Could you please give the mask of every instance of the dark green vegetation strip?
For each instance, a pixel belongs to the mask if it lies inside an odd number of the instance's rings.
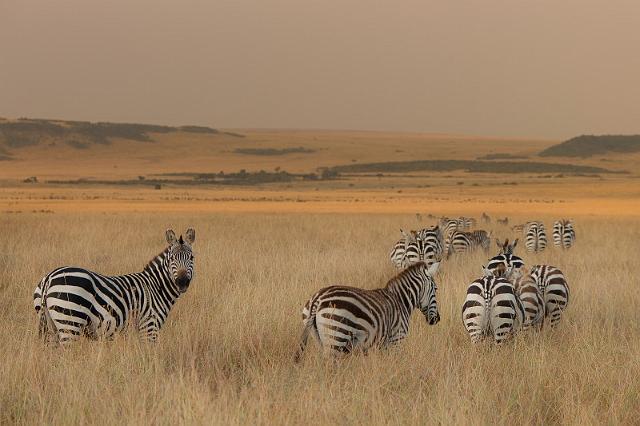
[[[567,164],[533,162],[495,161],[453,160],[418,160],[416,161],[392,162],[354,164],[333,167],[331,170],[341,173],[378,173],[382,172],[393,173],[413,172],[418,171],[447,172],[458,170],[476,173],[627,173],[612,171],[598,167]]]
[[[316,152],[315,150],[302,147],[293,147],[291,148],[284,148],[280,149],[276,148],[236,148],[233,153],[250,155],[269,156],[274,156],[290,154],[295,153],[312,153]]]
[[[604,154],[611,152],[620,153],[640,152],[640,135],[603,135],[599,136],[591,135],[583,135],[568,140],[564,142],[550,147],[540,152],[539,156],[591,157],[589,156]]]
[[[191,126],[175,127],[144,124],[99,122],[95,123],[82,121],[64,121],[37,119],[21,119],[17,121],[0,121],[0,145],[9,148],[19,148],[32,145],[37,145],[45,140],[50,141],[60,141],[66,143],[78,149],[86,149],[88,144],[109,144],[113,138],[118,138],[142,142],[154,142],[148,133],[169,133],[179,131],[197,133],[219,133],[216,129],[199,126]]]
[[[489,154],[479,157],[477,157],[477,160],[490,160],[511,159],[525,159],[529,158],[526,156],[522,156],[505,153],[497,153],[493,154]]]

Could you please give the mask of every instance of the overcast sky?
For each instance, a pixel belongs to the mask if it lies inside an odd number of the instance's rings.
[[[224,127],[394,130],[562,138],[584,133],[640,133],[640,1],[598,0],[382,0],[173,0],[0,0],[0,116],[205,125]]]

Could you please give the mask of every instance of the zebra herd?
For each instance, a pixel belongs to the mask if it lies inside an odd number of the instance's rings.
[[[456,219],[442,218],[437,225],[416,231],[402,232],[402,239],[395,244],[390,254],[390,260],[401,271],[382,288],[370,290],[344,286],[330,286],[317,291],[304,306],[302,313],[304,327],[295,359],[301,359],[310,335],[329,353],[342,354],[395,344],[407,336],[410,316],[417,307],[431,326],[441,321],[436,296],[438,287],[434,278],[442,263],[451,256],[481,248],[486,252],[490,250],[491,233],[483,230],[473,230],[478,223],[474,218],[462,217]],[[194,274],[194,252],[195,230],[191,228],[178,238],[173,230],[166,230],[167,247],[144,267],[142,272],[118,276],[106,276],[78,267],[64,267],[56,269],[44,277],[35,288],[33,301],[39,320],[39,333],[47,341],[65,345],[83,336],[95,339],[111,337],[127,328],[134,328],[148,341],[155,341],[171,309],[181,294],[187,291]],[[481,277],[469,284],[462,310],[463,325],[474,343],[489,335],[499,343],[521,330],[541,327],[547,320],[552,327],[558,322],[569,301],[569,289],[563,273],[557,268],[547,265],[536,265],[526,271],[524,261],[514,253],[518,242],[518,238],[511,243],[496,240],[500,253],[488,260]],[[570,248],[576,239],[572,221],[562,220],[554,224],[554,240],[563,248]],[[527,249],[531,233],[538,239],[533,247],[540,247],[541,222],[527,222],[522,228]],[[489,219],[485,213],[481,220],[487,224]]]

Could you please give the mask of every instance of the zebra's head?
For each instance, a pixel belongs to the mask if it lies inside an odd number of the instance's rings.
[[[188,228],[185,234],[186,238],[185,240],[181,234],[177,239],[175,232],[171,229],[166,230],[166,238],[169,245],[167,252],[166,261],[170,272],[171,278],[178,289],[182,293],[186,292],[193,277],[194,265],[194,257],[192,249],[192,245],[195,240],[195,230],[192,228]]]
[[[499,254],[513,254],[519,240],[520,239],[516,239],[512,242],[514,243],[509,244],[509,239],[506,239],[502,244],[499,239],[496,239],[497,246],[500,248]]]
[[[433,325],[439,322],[440,318],[436,298],[437,285],[433,277],[436,273],[440,263],[436,262],[429,266],[425,263],[421,263],[419,269],[420,278],[423,283],[424,289],[421,300],[419,301],[420,305],[420,310],[425,317],[429,325]]]

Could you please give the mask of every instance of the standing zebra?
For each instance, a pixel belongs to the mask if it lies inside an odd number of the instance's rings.
[[[442,235],[438,226],[430,228],[425,228],[419,231],[411,231],[408,233],[402,230],[403,238],[396,243],[389,254],[390,259],[396,268],[405,268],[415,263],[423,261],[430,265],[441,260],[443,251]]]
[[[181,294],[186,292],[193,277],[194,259],[191,245],[195,242],[195,231],[191,228],[186,231],[186,241],[181,235],[177,239],[174,230],[166,230],[167,248],[149,262],[142,272],[118,276],[105,276],[79,267],[63,267],[56,269],[43,278],[34,290],[34,306],[39,318],[39,333],[47,340],[52,337],[56,341],[62,344],[73,342],[83,334],[92,339],[112,337],[115,333],[123,331],[129,325],[135,327],[147,340],[155,341],[159,331],[166,319],[171,308]]]
[[[482,248],[487,252],[488,252],[491,240],[490,235],[484,229],[470,232],[456,231],[451,235],[448,247],[447,258],[453,253],[458,253],[470,251],[478,247]]]
[[[564,249],[568,249],[574,245],[575,239],[575,231],[573,227],[573,221],[564,219],[555,222],[553,229],[553,235],[554,245],[560,247]]]
[[[556,325],[567,306],[569,301],[569,289],[567,281],[562,272],[558,268],[548,265],[535,265],[531,270],[530,274],[542,292],[545,304],[545,319],[548,318],[552,327]]]
[[[519,225],[515,225],[511,228],[513,232],[517,233],[521,233],[524,231],[525,225],[526,224],[517,224]]]
[[[459,229],[459,221],[456,219],[450,219],[446,217],[441,217],[439,224],[439,228],[441,229],[445,244],[444,247],[445,252],[448,252],[449,246],[450,238],[453,233]]]
[[[511,269],[508,278],[512,284],[521,303],[524,311],[524,316],[522,329],[525,331],[532,327],[541,328],[545,315],[545,304],[543,294],[534,278],[529,273],[523,274],[521,269]]]
[[[477,223],[476,219],[471,217],[466,217],[462,216],[457,219],[458,223],[458,229],[461,230],[469,230],[475,227]]]
[[[531,221],[526,223],[523,230],[525,237],[525,246],[528,252],[539,252],[543,251],[546,247],[547,243],[547,238],[544,225],[542,222],[536,221]]]
[[[429,267],[422,262],[410,266],[391,279],[384,288],[369,290],[343,286],[332,286],[324,288],[311,297],[302,310],[304,328],[295,360],[298,361],[303,354],[309,335],[313,335],[323,348],[335,355],[352,352],[356,350],[366,351],[373,347],[386,347],[407,337],[411,313],[418,307],[430,325],[436,324],[440,319],[436,299],[437,286],[433,278],[440,263],[435,263]]]
[[[486,224],[490,224],[491,223],[491,219],[489,215],[487,215],[484,211],[481,216],[481,218],[482,222]]]
[[[497,220],[497,224],[507,226],[509,224],[509,220],[508,217],[506,217],[503,219],[498,218]]]
[[[463,323],[473,343],[479,342],[484,336],[492,336],[497,343],[501,343],[521,328],[524,317],[524,310],[512,284],[506,278],[490,275],[479,278],[469,285],[462,311],[462,317]]]

